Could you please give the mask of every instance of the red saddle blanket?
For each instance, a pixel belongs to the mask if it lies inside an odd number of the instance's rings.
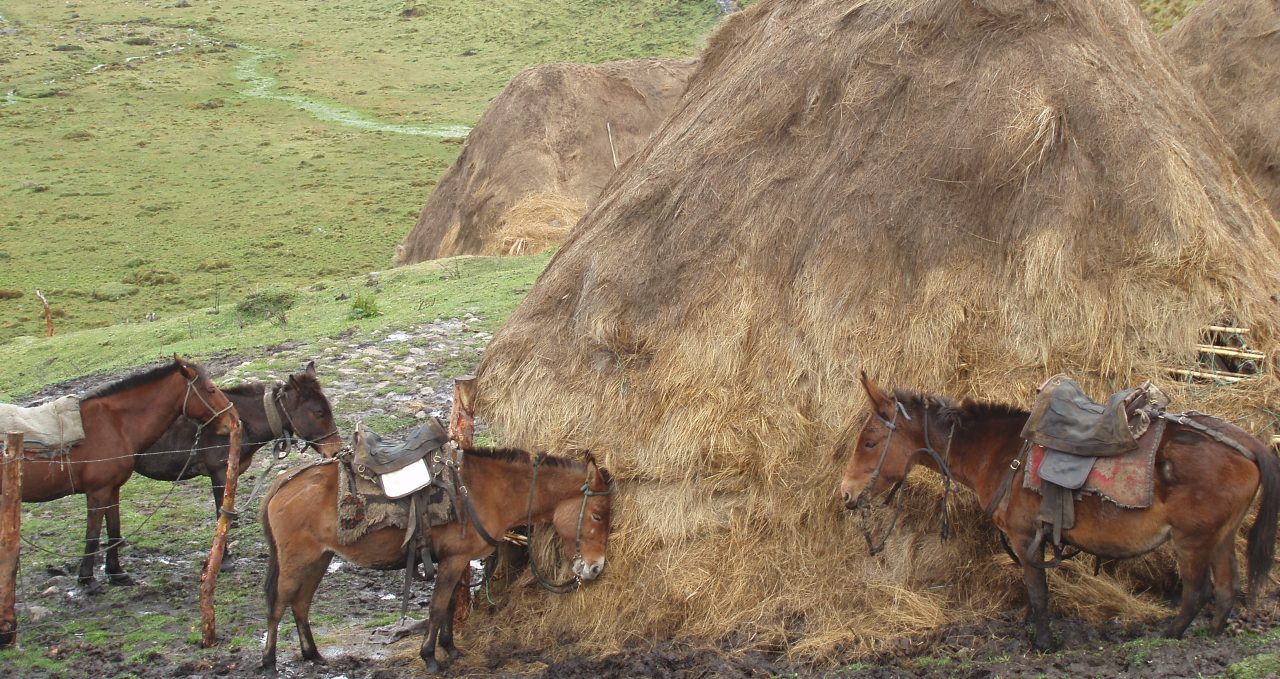
[[[1157,433],[1153,442],[1143,441],[1137,450],[1118,456],[1097,458],[1079,492],[1097,494],[1124,508],[1146,508],[1151,506],[1153,499],[1153,473],[1155,452],[1159,444]],[[1040,467],[1045,458],[1046,450],[1043,446],[1033,445],[1028,456],[1027,467],[1023,482],[1024,487],[1040,492],[1042,481],[1040,477]]]

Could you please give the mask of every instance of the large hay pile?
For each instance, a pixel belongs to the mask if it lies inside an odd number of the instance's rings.
[[[1280,215],[1280,7],[1275,0],[1207,0],[1160,38],[1161,42],[1181,68],[1181,75],[1193,86],[1201,101],[1210,111],[1219,129],[1236,152],[1240,162],[1266,200],[1273,215]]]
[[[397,266],[462,254],[521,254],[538,251],[561,242],[622,163],[643,146],[677,101],[694,66],[693,60],[643,59],[594,65],[555,64],[532,67],[518,74],[490,105],[465,142],[459,156],[441,178],[412,230],[396,250]]]
[[[898,636],[1015,604],[1022,598],[1020,579],[967,496],[961,504],[962,539],[940,545],[930,519],[937,490],[917,485],[908,515],[884,557],[868,558],[857,523],[836,501],[842,443],[865,415],[859,368],[888,383],[925,391],[1029,404],[1035,386],[1056,371],[1075,374],[1097,397],[1152,377],[1182,406],[1248,419],[1278,395],[1273,370],[1237,389],[1194,389],[1168,379],[1167,367],[1192,367],[1200,327],[1225,320],[1249,326],[1254,347],[1276,356],[1279,235],[1201,107],[1195,104],[1135,7],[1124,0],[763,1],[728,19],[710,41],[686,94],[651,143],[614,179],[489,347],[479,370],[479,413],[513,445],[558,450],[591,448],[619,478],[609,564],[602,580],[564,598],[517,586],[503,612],[472,627],[529,642],[570,638],[595,651],[666,637],[777,649],[802,657],[849,656]],[[1052,575],[1055,611],[1091,616],[1152,615],[1150,602],[1116,595],[1117,587],[1080,569]]]

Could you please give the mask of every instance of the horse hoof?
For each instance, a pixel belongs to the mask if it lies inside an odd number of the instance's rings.
[[[426,672],[434,674],[439,674],[441,670],[440,666],[434,658],[429,659],[424,659],[426,667]]]
[[[274,676],[278,674],[278,672],[274,658],[270,661],[263,661],[258,671],[259,674],[263,675]]]
[[[219,572],[229,572],[234,571],[236,567],[234,561],[229,555],[225,555],[223,560],[220,565]]]
[[[136,583],[129,574],[121,572],[123,573],[109,574],[109,580],[110,584],[118,586],[134,586]]]
[[[89,579],[80,579],[79,583],[85,594],[92,595],[100,593],[103,589],[103,585],[96,579],[91,578]]]
[[[461,656],[461,652],[455,647],[450,647],[446,649],[446,657],[450,660],[454,660]]]

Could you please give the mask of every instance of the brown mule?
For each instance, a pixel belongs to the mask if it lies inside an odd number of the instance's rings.
[[[1253,459],[1189,425],[1170,420],[1155,458],[1153,505],[1144,509],[1124,509],[1095,495],[1084,495],[1075,505],[1075,527],[1063,532],[1063,541],[1101,557],[1116,559],[1138,556],[1172,540],[1183,585],[1181,607],[1165,632],[1179,639],[1212,593],[1214,612],[1210,632],[1221,633],[1234,604],[1237,575],[1234,540],[1245,515],[1261,487],[1261,504],[1249,534],[1247,552],[1250,599],[1261,590],[1272,567],[1280,508],[1280,464],[1265,444],[1232,423],[1197,413],[1188,417],[1198,425],[1244,448]],[[873,411],[857,437],[839,489],[848,509],[860,508],[905,477],[919,451],[921,463],[974,490],[979,501],[1006,536],[1023,569],[1036,648],[1044,650],[1052,647],[1048,620],[1048,590],[1037,516],[1041,495],[1022,486],[1022,468],[1017,469],[1002,502],[1005,477],[1021,453],[1021,431],[1030,413],[1010,406],[969,401],[956,405],[944,399],[899,390],[890,396],[862,374],[862,381]]]
[[[23,459],[22,501],[45,502],[76,493],[85,493],[88,510],[85,550],[78,573],[80,584],[95,588],[94,571],[102,522],[105,515],[108,533],[106,571],[112,584],[133,584],[119,563],[118,551],[121,541],[119,506],[119,489],[132,475],[135,454],[153,444],[179,416],[184,415],[223,434],[240,427],[236,409],[211,380],[203,368],[175,355],[174,362],[127,377],[81,397],[80,409],[85,439],[71,448],[66,456],[45,457],[29,453]]]
[[[582,463],[555,457],[532,457],[520,449],[466,449],[459,476],[474,507],[474,515],[459,508],[466,521],[432,527],[431,544],[438,563],[434,592],[452,593],[471,560],[485,557],[496,549],[477,529],[477,524],[490,536],[500,536],[509,529],[529,523],[529,512],[535,525],[553,523],[566,554],[574,547],[573,571],[580,580],[594,580],[603,570],[610,522],[611,476],[588,454]],[[266,643],[261,670],[275,672],[278,625],[287,606],[294,612],[303,659],[321,660],[308,620],[313,596],[334,554],[357,566],[386,570],[403,569],[405,530],[394,528],[379,529],[349,544],[338,544],[337,531],[338,460],[313,465],[278,479],[262,502],[261,520],[269,551],[265,590],[268,614]],[[429,620],[420,653],[429,671],[437,672],[460,654],[453,642],[454,596],[432,596]],[[439,664],[435,658],[436,639],[447,655]]]

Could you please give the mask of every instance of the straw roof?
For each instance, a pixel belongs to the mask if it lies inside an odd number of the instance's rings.
[[[1180,68],[1181,75],[1192,85],[1267,203],[1273,215],[1280,215],[1280,98],[1280,9],[1274,0],[1207,0],[1161,37],[1161,41]]]
[[[620,165],[645,143],[677,100],[693,67],[694,61],[652,58],[588,65],[564,63],[535,66],[519,73],[492,102],[467,138],[459,156],[441,178],[412,230],[397,249],[396,265],[464,254],[520,254],[537,251],[560,243]]]
[[[928,484],[915,486],[906,520],[883,557],[867,557],[858,523],[837,501],[842,449],[867,413],[857,371],[914,390],[1029,404],[1035,385],[1056,371],[1075,374],[1097,397],[1152,377],[1182,406],[1248,418],[1276,398],[1273,371],[1236,389],[1194,389],[1168,379],[1169,366],[1192,366],[1200,327],[1225,320],[1249,326],[1252,346],[1276,356],[1279,235],[1201,106],[1194,101],[1135,6],[1123,0],[812,0],[764,0],[729,18],[711,38],[685,95],[649,144],[615,178],[490,345],[479,368],[477,413],[514,445],[555,450],[591,448],[619,478],[608,567],[601,581],[560,599],[517,586],[501,617],[474,626],[525,640],[572,639],[595,651],[672,636],[825,658],[880,647],[895,637],[1012,605],[1022,598],[1019,578],[968,498],[961,502],[962,539],[941,545],[930,524],[938,493]],[[1052,576],[1060,608],[1093,616],[1150,614],[1152,607],[1081,571]]]

